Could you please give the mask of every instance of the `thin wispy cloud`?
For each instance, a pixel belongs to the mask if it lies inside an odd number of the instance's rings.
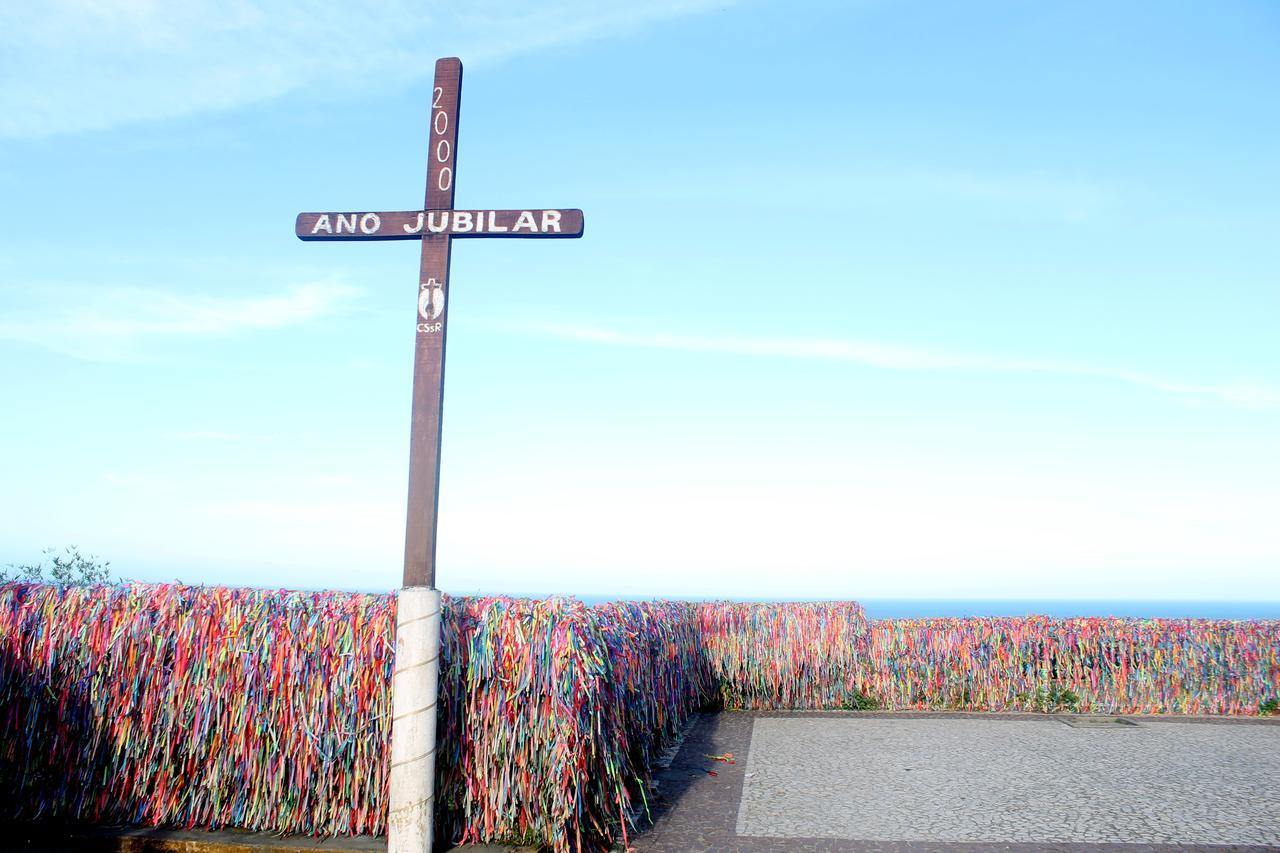
[[[1141,200],[1146,190],[1068,169],[1028,170],[993,168],[981,162],[946,170],[913,163],[894,164],[883,160],[868,163],[842,162],[837,170],[818,160],[781,163],[770,172],[773,180],[786,187],[791,204],[845,210],[849,197],[858,199],[858,209],[869,212],[893,209],[945,208],[1017,221],[1080,223],[1116,213]],[[754,159],[741,158],[709,159],[670,164],[666,182],[652,182],[642,176],[620,176],[607,187],[592,188],[622,201],[707,203],[758,204],[759,198]]]
[[[354,93],[373,85],[384,88],[431,75],[437,56],[453,52],[471,62],[491,61],[540,48],[621,33],[660,20],[726,6],[726,1],[555,0],[524,5],[492,0],[449,5],[406,0],[360,3],[320,0],[273,3],[262,0],[201,0],[173,3],[132,0],[55,0],[44,4],[8,3],[0,9],[0,137],[35,137],[194,114],[266,101],[295,91],[343,89]]]
[[[26,343],[85,359],[108,361],[137,357],[149,342],[161,339],[223,336],[297,326],[344,310],[361,291],[349,286],[331,283],[302,284],[275,295],[241,297],[204,295],[142,289],[124,289],[102,292],[64,294],[59,307],[43,307],[15,313],[0,323],[0,339]]]
[[[1176,381],[1132,370],[1056,361],[1002,357],[855,340],[689,335],[658,333],[634,333],[597,327],[542,324],[522,326],[517,331],[565,340],[611,346],[780,358],[843,361],[871,367],[910,371],[971,371],[1005,373],[1035,373],[1116,381],[1176,395],[1213,399],[1229,405],[1254,409],[1280,409],[1280,390],[1264,385],[1252,383],[1200,384]]]

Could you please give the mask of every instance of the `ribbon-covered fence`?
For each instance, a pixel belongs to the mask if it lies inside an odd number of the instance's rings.
[[[588,607],[574,599],[533,600],[482,598],[451,601],[445,633],[443,691],[449,704],[443,709],[442,806],[450,837],[465,842],[502,840],[546,844],[563,851],[625,840],[635,814],[643,814],[651,757],[674,735],[688,714],[702,702],[706,681],[697,646],[694,606],[669,602],[622,603]]]
[[[837,709],[856,706],[858,687],[857,675],[868,659],[868,624],[862,607],[854,602],[812,602],[777,604],[717,602],[698,605],[698,616],[702,648],[725,709]]]
[[[72,819],[111,824],[237,827],[323,834],[380,832],[385,822],[390,677],[393,665],[394,597],[168,586],[64,587],[12,584],[0,587],[0,751],[0,817],[11,819]]]
[[[888,708],[1027,709],[1045,689],[1070,689],[1086,712],[1252,714],[1280,692],[1280,622],[1101,619],[938,619],[869,622],[853,602],[773,604],[646,602],[588,606],[574,599],[445,599],[437,780],[439,834],[452,841],[523,841],[566,851],[624,845],[646,811],[650,768],[692,711],[705,703],[756,709],[861,709],[871,699]],[[319,835],[379,834],[385,830],[395,596],[151,585],[74,587],[10,584],[0,589],[0,819],[256,829]]]
[[[1104,713],[1255,715],[1262,703],[1280,697],[1280,621],[1242,621],[1181,619],[1059,618],[1037,616],[1022,618],[949,618],[874,621],[867,666],[860,675],[861,688],[892,709],[1036,710],[1053,690],[1069,690],[1078,699],[1081,712]]]
[[[394,596],[161,586],[59,587],[15,584],[0,587],[0,767],[0,817],[11,819],[72,819],[98,823],[241,828],[322,835],[378,834],[385,831]],[[442,656],[438,781],[440,830],[451,840],[516,840],[548,844],[560,850],[602,847],[625,837],[644,810],[649,761],[707,693],[706,671],[698,652],[695,607],[684,603],[619,603],[590,608],[575,600],[446,599]]]

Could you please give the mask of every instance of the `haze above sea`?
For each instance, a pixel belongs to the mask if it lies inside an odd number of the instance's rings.
[[[1280,601],[1224,601],[1061,599],[937,599],[915,598],[856,598],[864,607],[870,619],[890,619],[938,617],[1047,615],[1057,617],[1100,617],[1246,619],[1280,619]],[[589,604],[626,600],[643,600],[659,596],[610,595],[581,595],[576,597]],[[670,596],[682,600],[713,600],[686,596]],[[741,601],[764,601],[769,599],[732,598]]]

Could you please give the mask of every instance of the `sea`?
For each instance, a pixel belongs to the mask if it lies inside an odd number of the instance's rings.
[[[1197,618],[1239,620],[1280,620],[1280,601],[1228,601],[1105,599],[982,599],[934,598],[856,598],[871,619],[893,619],[939,617],[1047,615],[1057,617]],[[575,595],[588,604],[627,600],[645,600],[661,596],[609,595]],[[672,599],[703,600],[674,594]],[[732,600],[751,601],[766,600],[741,598]]]

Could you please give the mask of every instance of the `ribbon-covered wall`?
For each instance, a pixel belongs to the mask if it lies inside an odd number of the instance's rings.
[[[1280,696],[1280,621],[1244,621],[1179,619],[1061,618],[1034,616],[1022,618],[949,618],[875,621],[872,628],[868,664],[860,676],[861,687],[890,709],[1034,710],[1055,699],[1053,689],[1072,691],[1080,711],[1098,713],[1256,715],[1261,703]]]
[[[698,605],[698,618],[703,652],[726,709],[837,709],[850,706],[857,687],[855,675],[867,662],[868,626],[862,606],[854,602],[810,602],[777,604],[716,602]]]
[[[442,681],[447,704],[442,710],[441,817],[449,838],[464,842],[515,841],[576,850],[626,839],[635,815],[643,814],[650,761],[698,705],[706,691],[705,671],[698,653],[694,606],[671,602],[618,603],[589,607],[574,599],[454,598],[447,610]]]
[[[11,819],[67,818],[104,823],[241,828],[325,836],[384,832],[395,598],[391,596],[168,586],[70,587],[0,585],[0,729],[12,735],[0,740],[0,816]],[[695,607],[685,603],[617,603],[590,608],[573,599],[446,599],[442,656],[438,782],[440,827],[449,839],[531,841],[562,850],[604,845],[624,836],[643,809],[649,762],[707,693],[706,671],[698,651]]]
[[[0,587],[0,750],[0,817],[13,819],[68,818],[107,823],[245,828],[325,834],[376,832],[384,827],[395,599],[390,596],[167,586],[64,587],[13,584]]]
[[[871,699],[889,708],[1026,709],[1040,690],[1063,687],[1077,693],[1083,711],[1248,714],[1280,693],[1280,622],[1088,619],[944,619],[868,622],[856,603],[749,604],[656,602],[585,605],[575,599],[445,599],[437,778],[439,832],[451,841],[523,841],[574,851],[624,843],[645,814],[649,768],[691,713],[704,703],[733,708],[858,708]],[[395,596],[144,585],[77,587],[7,584],[0,591],[0,819],[71,819],[118,824],[240,828],[321,835],[377,834],[385,830]]]

